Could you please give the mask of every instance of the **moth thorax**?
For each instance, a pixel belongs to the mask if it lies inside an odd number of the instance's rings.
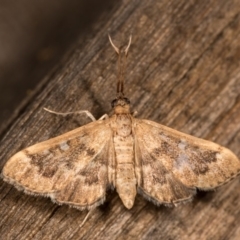
[[[116,120],[115,123],[116,124],[115,128],[116,132],[119,137],[115,137],[114,140],[115,143],[120,146],[124,146],[125,144],[127,145],[130,140],[130,145],[132,145],[132,140],[133,142],[132,135],[132,121],[130,116],[128,115],[130,114],[117,114]],[[124,143],[121,141],[123,141],[122,137],[126,137],[124,139]],[[126,138],[127,137],[129,138]]]
[[[115,106],[114,109],[115,114],[129,114],[130,112],[130,106],[128,105],[121,106],[119,105],[117,106]]]

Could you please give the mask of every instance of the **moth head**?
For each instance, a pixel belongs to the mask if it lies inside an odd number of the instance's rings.
[[[116,114],[123,114],[130,113],[130,100],[128,98],[124,97],[121,97],[114,99],[111,104],[113,109]]]

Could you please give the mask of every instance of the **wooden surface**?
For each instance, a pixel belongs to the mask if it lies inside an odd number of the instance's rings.
[[[126,95],[131,99],[133,109],[138,111],[138,118],[147,118],[192,135],[214,141],[229,148],[240,158],[240,8],[240,0],[177,1],[173,0],[151,1],[135,1],[125,0],[103,12],[85,35],[80,36],[78,41],[69,53],[59,62],[59,66],[43,79],[35,91],[34,97],[21,109],[2,139],[0,147],[1,169],[10,156],[23,148],[58,135],[89,122],[85,116],[62,117],[52,115],[42,110],[43,106],[61,112],[89,109],[97,118],[111,110],[110,103],[115,97],[116,84],[116,57],[107,39],[107,35],[109,31],[116,45],[124,40],[127,41],[131,32],[133,36],[133,43],[130,50],[127,71]],[[115,192],[108,192],[106,203],[94,211],[83,227],[78,228],[87,213],[75,209],[55,205],[47,198],[28,196],[1,180],[0,191],[0,239],[176,239],[239,239],[240,235],[240,185],[239,178],[213,192],[199,192],[193,202],[175,208],[157,207],[138,196],[132,209],[126,210]]]

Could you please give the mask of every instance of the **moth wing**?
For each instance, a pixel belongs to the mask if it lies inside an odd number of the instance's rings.
[[[7,162],[4,167],[2,173],[4,180],[14,185],[19,189],[24,191],[29,194],[49,196],[54,202],[68,204],[80,209],[91,208],[101,204],[105,199],[105,193],[108,186],[112,184],[112,180],[108,178],[108,167],[114,162],[114,156],[111,130],[105,121],[96,121],[59,136],[29,147],[17,153],[11,158]]]
[[[157,204],[163,203],[167,204],[170,203],[175,204],[179,202],[191,200],[197,188],[204,190],[210,190],[223,184],[237,176],[240,171],[240,161],[230,150],[212,142],[194,137],[180,132],[154,122],[147,120],[141,120],[135,119],[134,129],[135,137],[135,152],[136,170],[138,181],[139,192]]]

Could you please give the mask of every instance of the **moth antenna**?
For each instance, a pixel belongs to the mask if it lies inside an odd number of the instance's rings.
[[[132,35],[130,35],[129,40],[129,42],[125,50],[124,51],[126,56],[127,56],[129,48],[130,48],[131,43],[132,39]]]
[[[124,95],[124,82],[126,67],[126,60],[131,43],[132,39],[132,35],[130,35],[128,44],[126,48],[124,50],[121,48],[116,47],[113,42],[109,34],[108,33],[109,40],[112,46],[118,55],[118,74],[117,91],[117,97],[123,97]],[[123,56],[123,52],[124,54],[126,56]]]
[[[108,33],[109,40],[112,46],[118,55],[119,55],[120,51],[119,48],[116,47],[112,41],[112,40],[109,34]]]
[[[83,220],[79,227],[81,228],[85,223],[87,220],[89,216],[93,211],[95,209],[90,209],[92,210],[89,210],[87,214]]]

